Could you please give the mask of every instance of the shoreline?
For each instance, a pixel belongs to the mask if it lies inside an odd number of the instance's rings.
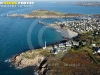
[[[10,14],[12,15],[7,15],[7,17],[17,17],[30,18],[69,18],[80,17],[78,16],[73,16],[75,15],[71,16],[31,16],[27,14]]]
[[[30,18],[70,18],[82,16],[82,14],[76,14],[66,13],[68,14],[56,11],[43,10],[39,9],[37,10],[32,11],[30,14],[16,14],[18,13],[12,14],[7,14],[7,17],[17,17]]]
[[[76,32],[67,27],[65,29],[65,27],[63,28],[60,26],[64,24],[60,22],[56,22],[52,24],[47,24],[44,22],[39,21],[39,23],[49,27],[53,28],[62,35],[62,37],[67,39],[68,38],[72,38],[78,36],[79,33]]]
[[[49,49],[43,50],[42,48],[38,49],[36,49],[33,51],[28,51],[20,54],[11,58],[11,63],[16,67],[19,69],[21,69],[28,66],[36,66],[37,70],[37,72],[40,74],[42,74],[49,69],[48,68],[47,60],[49,60],[50,54],[51,56],[49,48],[52,48],[50,47],[46,47]],[[54,28],[59,32],[63,35],[61,36],[64,36],[64,38],[72,38],[78,35],[79,34],[72,31],[68,28],[67,27],[65,28],[60,27],[61,24],[55,23],[57,24],[51,24],[47,26]],[[14,15],[13,17],[21,16],[25,18],[31,18],[28,16],[29,17],[25,17],[28,15]],[[47,17],[42,16],[42,17],[47,18]],[[45,25],[45,23],[41,23],[44,25]],[[33,18],[33,16],[30,17]],[[49,18],[51,18],[50,16]]]
[[[18,14],[16,13],[12,14],[8,14],[5,16],[10,17],[17,17],[30,18],[44,18],[42,19],[47,18],[73,18],[78,17],[91,16],[100,16],[100,14],[84,14],[70,13],[65,13],[57,11],[53,11],[47,10],[38,9],[31,12],[32,13],[24,14]]]
[[[46,74],[45,70],[48,70],[47,64],[48,65],[47,61],[49,60],[51,53],[50,52],[50,48],[51,48],[53,47],[49,46],[45,49],[47,50],[44,50],[41,48],[33,50],[30,50],[17,55],[16,55],[9,59],[10,63],[17,69],[21,69],[31,66],[29,67],[34,67],[35,68],[35,72],[40,75],[42,74],[43,75],[45,71],[45,75]]]

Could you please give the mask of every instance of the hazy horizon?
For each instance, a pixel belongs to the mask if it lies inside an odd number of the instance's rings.
[[[1,1],[81,1],[79,0],[0,0]],[[80,0],[83,1],[100,1],[100,0]]]

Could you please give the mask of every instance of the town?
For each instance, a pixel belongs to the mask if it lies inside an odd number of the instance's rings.
[[[100,32],[100,18],[99,16],[95,16],[91,15],[92,16],[87,15],[89,16],[84,17],[86,16],[81,17],[83,16],[81,16],[79,20],[77,19],[76,19],[72,21],[57,22],[56,22],[52,24],[47,23],[39,21],[39,23],[45,25],[56,29],[60,32],[61,32],[63,37],[64,37],[64,40],[59,43],[57,43],[57,44],[53,46],[54,54],[56,54],[60,51],[67,51],[67,47],[69,50],[69,46],[71,49],[72,47],[76,48],[81,45],[82,46],[87,45],[85,44],[89,43],[89,45],[91,45],[95,50],[93,54],[97,53],[95,52],[100,53],[100,46],[99,48],[100,44],[97,46],[95,45],[100,42],[100,41],[96,42],[93,42],[93,41],[90,43],[86,41],[87,39],[89,35],[89,39],[91,36],[92,40],[97,38],[94,37],[98,36],[99,38]],[[73,37],[72,38],[68,37],[65,36],[66,35],[66,31],[65,33],[60,30],[64,29],[62,30],[67,30],[69,29],[74,32],[78,33],[78,35],[76,35]],[[86,34],[89,33],[91,34],[85,36],[85,35],[83,36],[87,37],[87,38],[84,38],[80,40],[81,39],[76,40],[75,41],[75,37],[77,39],[77,37],[81,36],[83,34]]]

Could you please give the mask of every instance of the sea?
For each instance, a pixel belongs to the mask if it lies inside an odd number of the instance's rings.
[[[39,9],[46,10],[57,11],[65,13],[83,14],[100,14],[100,9],[99,5],[98,7],[80,6],[71,4],[64,4],[48,2],[35,2],[35,4],[31,7],[0,7],[0,75],[36,75],[34,67],[27,67],[23,69],[15,69],[15,67],[8,62],[11,57],[17,54],[19,54],[26,51],[33,49],[40,48],[44,46],[44,42],[46,41],[47,45],[48,45],[61,41],[63,38],[61,34],[59,32],[52,28],[43,25],[38,23],[40,21],[48,23],[53,23],[59,21],[63,21],[72,20],[75,18],[59,19],[43,19],[31,18],[13,17],[7,17],[8,14],[25,14],[30,13],[35,10]]]

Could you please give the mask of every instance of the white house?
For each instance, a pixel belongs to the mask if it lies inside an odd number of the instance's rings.
[[[82,45],[86,45],[86,41],[85,43],[83,40]]]
[[[92,44],[92,47],[96,47],[96,44]]]
[[[100,49],[96,52],[100,54]]]
[[[71,41],[69,41],[67,42],[66,43],[67,48],[68,46],[71,47],[72,45]]]
[[[65,46],[62,42],[60,45],[59,43],[59,48],[65,48]]]
[[[73,45],[79,46],[79,42],[73,41]]]

